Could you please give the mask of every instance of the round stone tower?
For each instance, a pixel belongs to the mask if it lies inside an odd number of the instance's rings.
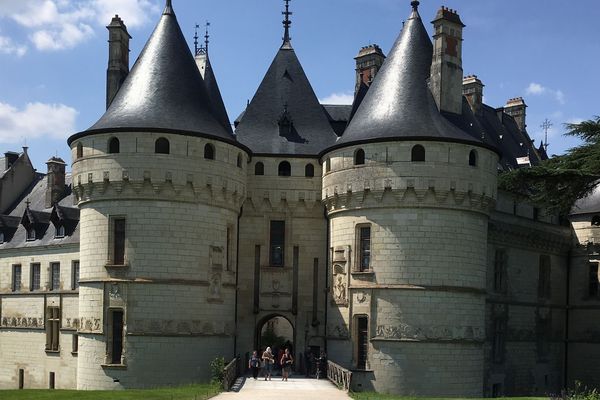
[[[496,199],[498,155],[494,149],[459,129],[440,114],[427,83],[432,59],[432,45],[417,10],[418,2],[413,2],[413,12],[345,133],[335,145],[324,153],[323,200],[329,216],[331,252],[327,334],[329,358],[353,369],[354,387],[404,395],[481,397],[483,390],[487,237],[489,213]]]
[[[74,192],[81,212],[79,341],[77,389],[111,389],[171,385],[209,379],[209,362],[217,356],[232,357],[235,331],[235,279],[237,227],[241,204],[244,198],[248,152],[235,141],[230,129],[216,117],[205,86],[168,1],[160,21],[133,68],[106,112],[94,126],[69,138],[73,159]]]

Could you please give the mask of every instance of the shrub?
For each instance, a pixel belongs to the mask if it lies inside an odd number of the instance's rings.
[[[222,384],[224,380],[224,375],[225,361],[224,357],[218,357],[211,361],[210,365],[211,373],[211,384]]]
[[[596,389],[590,389],[582,385],[581,381],[575,381],[574,388],[562,391],[559,395],[550,395],[551,400],[600,400],[600,392]]]

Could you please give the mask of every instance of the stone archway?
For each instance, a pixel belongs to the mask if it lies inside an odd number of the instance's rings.
[[[295,332],[293,324],[290,320],[283,316],[278,314],[273,314],[263,317],[257,324],[255,338],[256,349],[263,351],[266,347],[270,347],[274,350],[281,350],[288,348],[292,354],[294,354],[295,346],[294,340],[295,338]]]

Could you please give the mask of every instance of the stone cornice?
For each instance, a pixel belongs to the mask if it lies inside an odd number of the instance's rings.
[[[536,227],[534,223],[529,224],[526,226],[501,221],[494,219],[489,222],[489,242],[502,245],[506,245],[523,248],[531,250],[535,249],[557,254],[567,253],[571,247],[572,240],[570,231],[561,231],[560,228],[549,231],[547,223],[542,227]]]

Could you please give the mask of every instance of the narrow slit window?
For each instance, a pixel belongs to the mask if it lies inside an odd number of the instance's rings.
[[[72,290],[78,290],[79,288],[80,265],[79,261],[73,261],[72,263],[72,267],[71,286]]]
[[[270,266],[284,266],[284,257],[285,235],[285,221],[270,221]]]
[[[110,358],[109,360],[110,364],[118,365],[122,364],[123,340],[124,322],[124,314],[123,310],[111,310],[111,329]]]
[[[82,143],[78,143],[76,147],[76,158],[79,159],[83,157],[83,147]]]
[[[50,264],[50,289],[51,291],[55,291],[60,290],[60,263],[55,262]]]
[[[359,261],[358,270],[361,272],[370,270],[371,262],[371,226],[362,226],[358,228],[359,243],[358,244],[359,252],[358,263]]]
[[[39,263],[34,263],[30,265],[31,271],[30,285],[30,289],[31,291],[35,291],[40,290],[41,278],[41,267]]]
[[[12,278],[12,290],[13,292],[17,292],[21,291],[22,268],[20,264],[15,264],[17,265],[13,265]]]
[[[475,150],[471,150],[469,154],[469,166],[477,166],[478,156],[477,152]]]
[[[113,222],[113,265],[125,265],[125,250],[126,220],[123,218],[115,218]]]
[[[46,351],[59,351],[59,337],[60,311],[59,307],[47,307],[46,330]]]
[[[356,363],[357,369],[365,370],[367,368],[369,340],[368,335],[368,316],[357,316],[356,319],[356,343],[355,343],[357,350]]]

